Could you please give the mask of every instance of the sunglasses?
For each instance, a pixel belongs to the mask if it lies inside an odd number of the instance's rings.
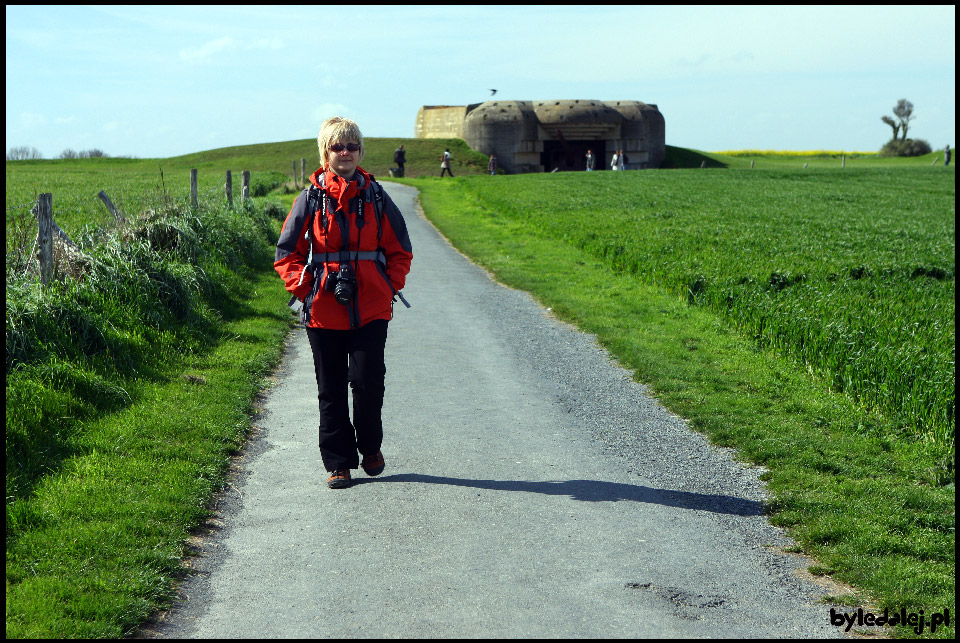
[[[328,149],[336,153],[339,153],[346,150],[350,152],[354,152],[359,151],[361,146],[356,143],[340,144],[336,144],[330,145]]]

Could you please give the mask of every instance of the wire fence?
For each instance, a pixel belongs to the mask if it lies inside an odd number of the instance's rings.
[[[229,207],[233,205],[231,171],[226,171],[224,181],[199,193],[196,169],[191,171],[191,186],[189,196],[172,195],[164,189],[152,191],[143,188],[113,187],[113,198],[104,189],[93,195],[88,187],[82,191],[65,189],[56,193],[56,203],[52,192],[37,194],[32,200],[6,205],[6,221],[5,264],[7,281],[36,275],[44,285],[52,277],[56,267],[76,259],[75,255],[83,255],[83,246],[101,236],[95,233],[126,225],[129,215],[153,211],[164,204],[197,209],[201,203],[210,204],[226,202]],[[250,171],[243,171],[240,199],[245,202],[249,197]],[[75,241],[58,225],[57,220],[77,222],[70,227],[74,235],[80,237]]]

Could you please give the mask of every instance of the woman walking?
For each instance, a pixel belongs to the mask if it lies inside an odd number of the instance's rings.
[[[395,296],[403,288],[412,260],[412,248],[403,216],[390,198],[359,164],[363,157],[363,137],[356,123],[336,116],[324,122],[317,138],[322,165],[310,178],[311,185],[297,197],[286,220],[276,247],[275,267],[290,292],[303,303],[302,317],[313,353],[318,389],[320,418],[319,445],[324,466],[330,474],[326,484],[333,489],[351,485],[350,470],[360,467],[370,476],[380,475],[386,465],[381,451],[383,432],[381,417],[385,377],[384,349]],[[348,382],[353,392],[353,419],[349,416],[347,388]]]

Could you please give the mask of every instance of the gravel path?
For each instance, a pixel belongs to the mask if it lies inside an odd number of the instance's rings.
[[[837,637],[829,622],[829,606],[818,602],[825,590],[797,576],[803,560],[777,552],[790,542],[761,515],[764,490],[757,469],[743,467],[645,394],[591,337],[555,320],[526,294],[500,286],[453,249],[417,212],[413,188],[384,184],[407,218],[416,258],[404,293],[414,308],[397,307],[387,343],[387,393],[384,412],[386,472],[373,480],[356,470],[357,483],[347,490],[328,490],[316,443],[316,389],[309,346],[302,330],[292,334],[276,388],[271,389],[234,485],[219,499],[217,527],[197,545],[204,553],[192,561],[197,572],[180,587],[184,599],[154,630],[161,637]]]

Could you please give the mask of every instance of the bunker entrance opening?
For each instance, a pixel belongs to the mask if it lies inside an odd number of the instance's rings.
[[[552,172],[556,167],[556,171],[584,171],[586,167],[586,155],[588,150],[592,151],[594,158],[594,170],[605,169],[605,142],[600,140],[574,141],[543,141],[543,151],[541,155],[541,164],[545,172]]]

